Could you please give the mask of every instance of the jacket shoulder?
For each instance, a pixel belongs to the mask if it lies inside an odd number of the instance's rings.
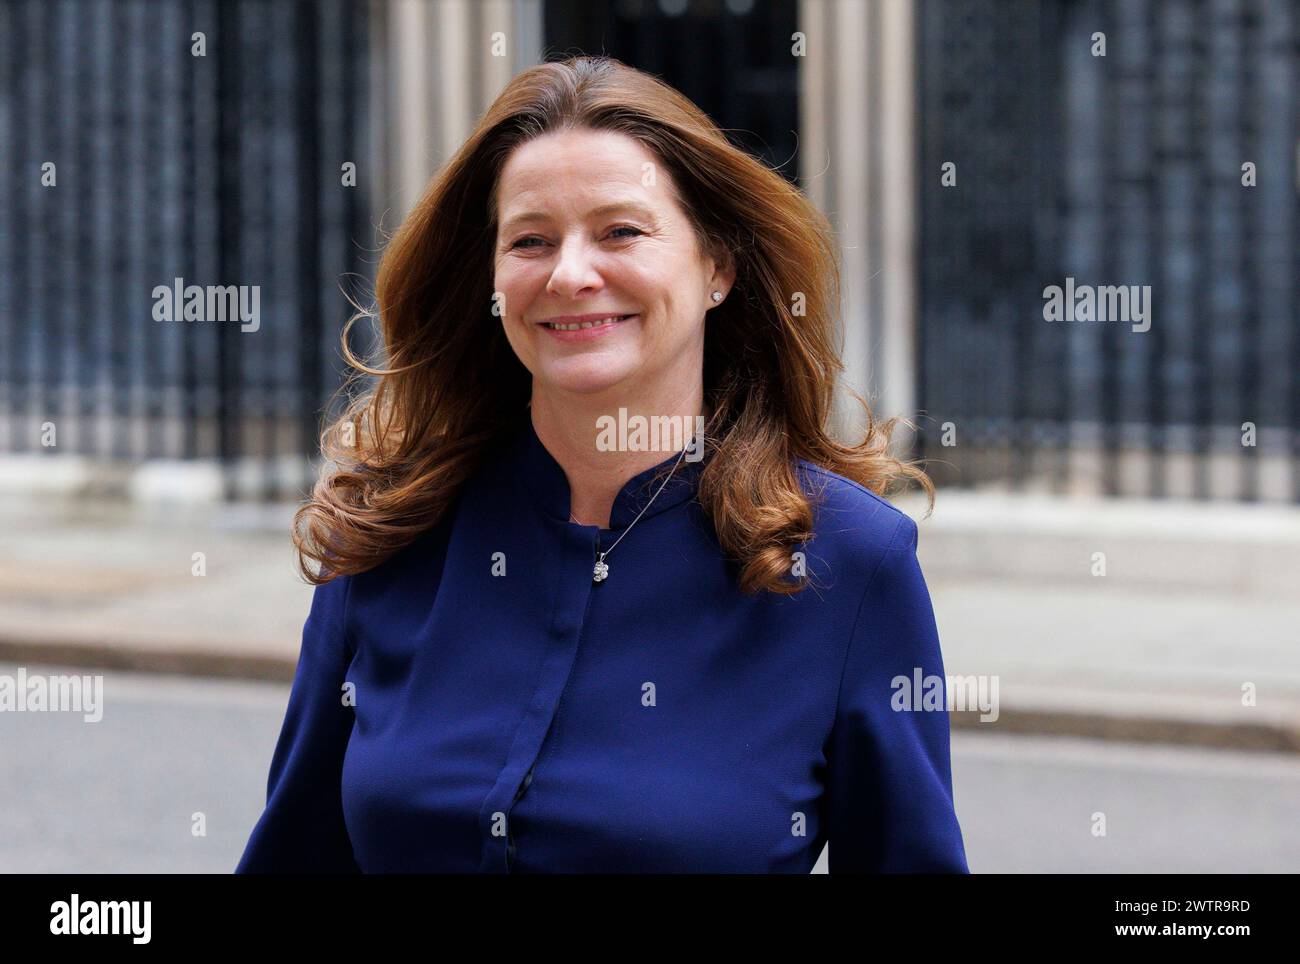
[[[798,465],[805,492],[813,503],[818,523],[826,523],[829,533],[838,524],[851,524],[856,532],[887,545],[900,527],[912,521],[909,516],[886,499],[857,482],[826,468],[800,459]],[[818,535],[823,534],[818,524]]]
[[[807,546],[810,556],[823,560],[832,574],[846,570],[855,582],[872,573],[889,553],[916,547],[917,527],[912,518],[884,498],[857,482],[830,470],[800,459],[799,474],[804,490],[812,505],[814,537]]]

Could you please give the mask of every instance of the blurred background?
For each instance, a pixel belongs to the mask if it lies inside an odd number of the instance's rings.
[[[906,416],[897,451],[925,462],[940,492],[919,539],[949,674],[997,681],[998,719],[953,712],[956,805],[973,872],[1295,871],[1300,865],[1300,5],[1296,0],[351,0],[0,0],[0,673],[102,675],[104,715],[0,712],[0,872],[230,872],[259,813],[312,589],[297,577],[288,523],[315,475],[318,430],[345,373],[338,337],[355,300],[366,303],[384,241],[508,79],[528,65],[577,53],[604,53],[657,74],[698,103],[733,139],[803,189],[831,219],[842,247],[844,376],[881,417]],[[258,324],[156,320],[156,286],[257,286]],[[1048,321],[1046,289],[1076,285],[1147,291],[1149,330],[1128,321]],[[912,492],[893,501],[920,520],[927,505]],[[845,401],[838,425],[849,436],[862,422]],[[368,352],[374,332],[356,325],[351,347]]]

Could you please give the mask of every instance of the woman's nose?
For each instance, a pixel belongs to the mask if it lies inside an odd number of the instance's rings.
[[[561,244],[556,261],[547,286],[548,293],[569,297],[580,291],[590,288],[598,288],[602,283],[601,277],[595,266],[588,247],[582,239],[572,239]]]

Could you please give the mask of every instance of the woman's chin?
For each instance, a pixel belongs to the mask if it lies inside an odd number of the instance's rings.
[[[592,357],[588,359],[567,359],[563,363],[550,365],[534,379],[542,386],[573,394],[596,394],[615,386],[624,381],[633,371],[633,366],[622,364],[607,357],[603,358]]]

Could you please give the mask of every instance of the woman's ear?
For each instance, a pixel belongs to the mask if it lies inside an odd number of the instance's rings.
[[[716,244],[712,258],[715,268],[709,290],[722,292],[724,300],[734,285],[736,273],[736,261],[731,251],[721,244]]]

